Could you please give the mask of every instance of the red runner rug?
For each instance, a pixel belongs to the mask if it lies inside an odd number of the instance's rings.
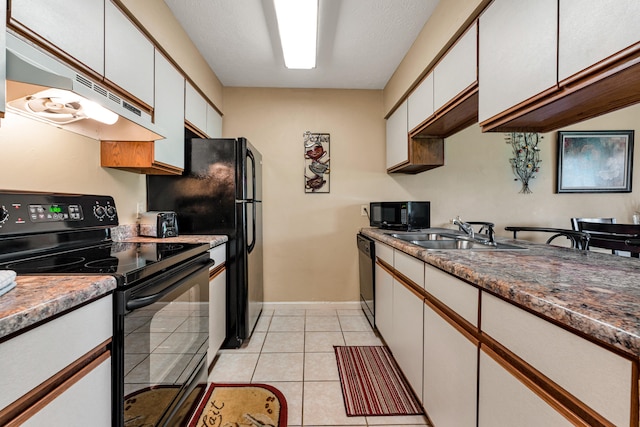
[[[287,427],[287,403],[282,393],[273,386],[262,384],[210,384],[197,410],[189,423],[189,427],[234,426],[264,426]]]
[[[347,416],[409,415],[419,415],[424,413],[422,408],[387,347],[379,346],[334,346]]]

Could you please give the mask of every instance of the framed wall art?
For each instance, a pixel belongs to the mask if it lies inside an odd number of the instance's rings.
[[[633,129],[622,131],[558,131],[557,186],[557,193],[593,193],[616,192],[631,192],[632,180],[633,150],[634,133]]]
[[[304,144],[304,153],[305,169],[304,173],[305,187],[305,193],[330,193],[330,179],[329,175],[330,169],[330,159],[329,155],[330,145],[330,134],[326,133],[312,133],[308,131],[303,134]]]

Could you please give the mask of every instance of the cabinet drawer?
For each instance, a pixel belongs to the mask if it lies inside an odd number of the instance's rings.
[[[478,319],[479,289],[456,278],[432,266],[425,264],[425,290],[437,299],[462,317],[474,326],[478,327]]]
[[[483,427],[509,426],[530,427],[552,426],[557,427],[569,427],[573,425],[568,420],[511,374],[485,353],[480,351],[478,426]]]
[[[94,427],[108,427],[112,425],[111,416],[111,358],[108,358],[68,389],[58,396],[41,410],[28,419],[23,425],[24,427],[39,426],[77,426],[90,425]]]
[[[494,339],[610,421],[615,425],[624,426],[630,425],[632,386],[632,362],[557,326],[487,293],[482,293],[482,331]]]
[[[394,264],[394,249],[389,246],[379,242],[375,242],[375,251],[376,257],[387,263],[388,265],[393,266]]]
[[[421,287],[424,288],[424,262],[403,253],[399,251],[395,251],[394,256],[394,268],[403,275],[407,277]]]
[[[210,258],[216,263],[210,268],[214,268],[226,262],[226,244],[222,244],[220,245],[210,249]]]
[[[0,409],[5,407],[66,367],[100,344],[112,337],[112,297],[109,295],[31,330],[0,344],[0,391]]]

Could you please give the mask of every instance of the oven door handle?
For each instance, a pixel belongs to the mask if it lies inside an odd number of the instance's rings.
[[[209,262],[204,265],[200,264],[190,269],[186,276],[173,284],[163,289],[159,292],[153,294],[131,299],[126,302],[126,309],[131,311],[148,306],[158,301],[171,292],[189,281],[195,276],[202,273],[203,269],[208,272],[209,267],[214,263],[210,259]]]

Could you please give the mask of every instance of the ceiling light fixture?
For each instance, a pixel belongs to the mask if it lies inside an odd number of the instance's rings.
[[[284,56],[285,66],[290,69],[311,69],[316,67],[316,61],[317,29],[318,19],[318,0],[274,0],[274,4],[282,47]]]

